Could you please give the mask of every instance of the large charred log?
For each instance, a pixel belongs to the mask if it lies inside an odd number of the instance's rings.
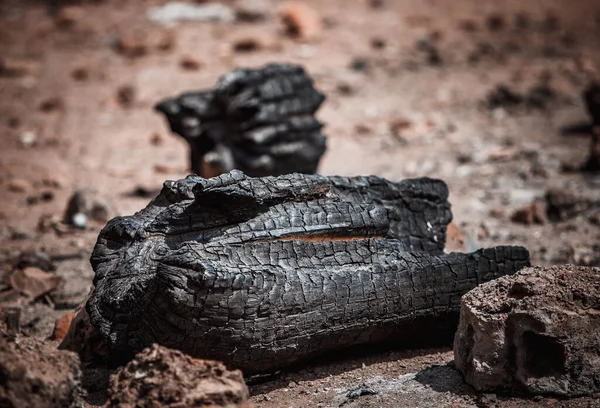
[[[295,172],[311,174],[315,172],[326,145],[325,137],[321,131],[322,124],[313,116],[326,97],[313,87],[313,82],[302,67],[297,66],[272,64],[260,69],[237,69],[221,78],[214,90],[185,93],[176,98],[165,100],[156,105],[156,109],[165,114],[172,131],[185,139],[190,147],[191,168],[196,174],[208,178],[237,168],[252,176],[280,175]]]
[[[446,228],[451,218],[446,185],[439,180],[417,179],[395,183],[376,177],[351,178],[293,174],[279,177],[250,178],[238,171],[210,179],[193,176],[174,182],[166,182],[159,196],[134,216],[113,218],[101,232],[91,259],[95,272],[95,289],[86,307],[92,323],[108,342],[114,354],[136,352],[156,342],[202,358],[217,359],[248,374],[274,370],[299,361],[348,346],[387,341],[451,340],[457,325],[461,295],[485,281],[515,272],[529,263],[527,250],[520,247],[499,247],[468,254],[443,254]]]

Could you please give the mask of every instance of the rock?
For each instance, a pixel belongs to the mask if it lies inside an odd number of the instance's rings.
[[[50,339],[56,341],[62,341],[68,332],[75,313],[76,312],[72,311],[62,316],[56,320],[52,335],[51,335]]]
[[[198,407],[242,407],[249,408],[254,405],[248,401],[249,391],[239,370],[230,371],[222,363],[214,361],[195,359],[179,351],[173,350],[158,345],[154,345],[137,354],[135,358],[111,376],[108,392],[110,406],[121,407],[153,407],[157,406]]]
[[[45,113],[50,113],[56,111],[61,110],[64,108],[64,104],[63,100],[59,97],[51,97],[49,98],[44,100],[40,103],[39,107],[40,111],[44,112]]]
[[[65,223],[82,228],[81,223],[85,228],[85,224],[88,218],[102,223],[106,222],[112,217],[114,212],[109,204],[97,191],[92,188],[85,188],[76,191],[70,198],[63,218]],[[84,216],[85,220],[81,217]]]
[[[22,146],[25,147],[32,147],[35,143],[37,139],[37,137],[36,133],[30,130],[26,131],[25,131],[20,135],[19,140]]]
[[[79,360],[75,353],[57,350],[55,344],[47,342],[37,338],[9,335],[0,329],[0,372],[2,376],[0,383],[0,405],[4,407],[12,407],[45,408],[54,407],[58,408],[83,406]]]
[[[74,80],[79,81],[85,81],[89,79],[90,75],[89,69],[85,67],[77,67],[71,71],[71,76]]]
[[[557,189],[551,189],[546,192],[545,198],[546,200],[546,209],[548,218],[553,221],[563,221],[575,217],[582,212],[590,208],[593,203],[589,198],[574,193],[567,190]]]
[[[235,14],[232,9],[222,3],[210,2],[199,4],[195,4],[180,2],[170,2],[162,6],[152,7],[148,9],[147,16],[150,21],[163,24],[170,24],[182,21],[209,21],[232,22],[235,20]]]
[[[514,211],[510,218],[512,222],[526,225],[539,224],[545,224],[547,221],[545,213],[545,205],[543,201],[539,200],[535,200],[529,204]]]
[[[85,17],[86,11],[83,7],[77,6],[70,6],[66,7],[61,7],[57,14],[55,15],[54,19],[54,23],[56,27],[62,30],[70,30],[76,27],[78,21],[82,20]]]
[[[184,69],[185,70],[192,71],[196,71],[200,69],[204,64],[203,63],[200,59],[187,55],[181,58],[179,62],[180,67]]]
[[[237,39],[233,42],[233,50],[236,52],[250,52],[259,50],[264,48],[264,42],[259,37],[253,36],[248,35],[248,36],[241,37]]]
[[[116,44],[116,49],[118,53],[129,58],[135,58],[143,56],[148,53],[148,49],[147,38],[145,34],[141,32],[137,31],[131,33],[123,34],[118,40]]]
[[[117,100],[120,105],[124,108],[129,108],[133,106],[135,99],[136,90],[134,86],[130,85],[124,85],[119,87],[117,91]]]
[[[0,57],[0,77],[23,77],[35,74],[37,70],[37,65],[33,62],[24,60],[20,60],[5,58]]]
[[[252,23],[261,21],[265,19],[270,12],[271,6],[267,0],[237,0],[235,7],[235,11],[237,20],[243,22],[248,22]]]
[[[600,392],[598,377],[600,338],[600,269],[569,266],[543,268],[539,267],[526,268],[514,275],[500,278],[481,285],[462,297],[459,327],[454,340],[455,364],[470,385],[480,392],[499,391],[518,393],[524,390],[534,394],[552,394],[570,397]]]
[[[13,180],[9,180],[7,184],[8,190],[13,192],[22,193],[28,192],[31,188],[31,184],[27,181],[23,179],[11,179]]]
[[[303,41],[314,41],[320,39],[322,35],[323,29],[321,18],[317,11],[306,3],[299,1],[292,1],[284,4],[280,10],[280,15],[283,22],[287,28],[289,34]]]
[[[60,277],[48,272],[46,272],[36,267],[27,267],[27,268],[16,270],[10,277],[10,283],[12,288],[27,296],[32,299],[34,299],[40,296],[55,290],[62,281]]]

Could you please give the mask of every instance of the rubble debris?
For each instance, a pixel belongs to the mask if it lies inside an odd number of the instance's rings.
[[[352,389],[348,391],[347,396],[348,399],[353,400],[365,395],[374,395],[378,394],[378,392],[371,388],[363,385]]]
[[[2,323],[5,325],[7,333],[10,335],[15,335],[20,334],[21,329],[20,327],[21,311],[21,307],[7,307],[0,310],[0,314],[2,318]],[[1,326],[0,328],[0,336],[1,334]]]
[[[7,407],[51,408],[76,407],[83,405],[83,391],[81,387],[81,372],[79,366],[79,359],[75,353],[57,350],[55,344],[37,338],[18,335],[10,335],[0,328],[0,372],[2,376],[0,383],[0,405]]]
[[[159,196],[135,216],[115,218],[102,230],[90,260],[95,272],[95,288],[86,306],[92,325],[100,330],[115,356],[137,351],[156,343],[181,350],[193,356],[221,360],[230,367],[243,369],[246,373],[271,371],[299,361],[353,345],[389,341],[408,342],[448,340],[454,334],[460,296],[479,283],[514,272],[530,263],[527,250],[521,247],[499,247],[468,253],[443,254],[446,227],[451,218],[447,188],[441,180],[416,179],[395,183],[374,176],[352,178],[294,174],[277,177],[251,178],[236,170],[211,179],[193,176],[174,182],[166,182]],[[348,307],[340,308],[337,302],[351,300]],[[193,312],[193,321],[186,317]]]
[[[254,405],[249,400],[249,391],[239,370],[229,370],[222,363],[215,361],[195,359],[176,350],[172,350],[155,344],[136,355],[134,359],[110,376],[109,405],[124,408],[166,406],[189,407],[211,407],[250,408]]]
[[[195,173],[207,178],[234,169],[239,169],[253,176],[277,175],[294,172],[314,173],[325,150],[326,139],[321,131],[322,125],[314,116],[324,99],[323,95],[313,87],[313,81],[300,66],[270,64],[260,69],[237,69],[222,77],[214,90],[185,93],[174,99],[166,99],[154,107],[166,116],[172,131],[180,135],[189,143],[191,167]]]
[[[547,222],[546,213],[546,207],[544,201],[540,200],[534,200],[533,202],[522,207],[514,211],[510,218],[512,222],[527,225],[540,224],[544,224]]]
[[[136,90],[133,85],[124,85],[119,87],[117,91],[117,100],[120,105],[124,108],[131,108],[135,102]]]
[[[57,341],[62,341],[66,335],[69,329],[75,313],[74,311],[70,311],[56,320],[52,335],[51,334],[50,340]]]
[[[204,64],[203,63],[200,59],[187,55],[182,57],[179,62],[180,67],[184,69],[185,70],[192,71],[196,71],[200,69]]]
[[[568,397],[600,393],[600,386],[597,380],[599,339],[597,335],[600,325],[600,269],[570,266],[534,267],[524,269],[514,275],[503,277],[481,285],[464,295],[462,299],[459,327],[454,342],[455,365],[465,376],[466,382],[482,393],[500,391],[514,393],[525,391],[534,394],[550,394]]]
[[[19,193],[25,193],[27,192],[31,189],[31,185],[27,180],[14,178],[16,179],[12,179],[7,182],[7,186],[9,191]]]
[[[288,33],[297,38],[304,41],[314,41],[322,38],[323,27],[321,18],[317,11],[311,6],[301,1],[291,1],[282,5],[279,12],[283,22],[286,26]]]
[[[167,25],[183,21],[206,21],[233,22],[235,19],[235,14],[233,10],[223,3],[211,2],[207,2],[199,4],[187,3],[174,1],[163,5],[149,8],[147,13],[147,17],[150,21]]]
[[[585,211],[593,205],[593,201],[591,199],[580,194],[576,194],[570,191],[562,189],[549,189],[546,193],[545,197],[546,201],[547,215],[550,220],[555,221],[563,221],[572,218]]]
[[[355,71],[364,73],[370,71],[371,69],[371,65],[370,61],[366,58],[362,57],[356,57],[351,61],[350,65],[350,69],[354,70]]]
[[[263,41],[259,38],[255,36],[244,36],[237,39],[233,41],[233,50],[237,52],[250,52],[259,50],[264,47]]]
[[[37,70],[37,64],[30,61],[11,59],[4,57],[0,57],[0,77],[23,77],[35,74]]]
[[[238,0],[235,5],[236,20],[240,22],[254,23],[259,22],[265,20],[267,16],[270,12],[271,6],[267,0]]]
[[[27,268],[15,270],[10,277],[10,281],[12,288],[33,300],[56,289],[62,281],[62,278],[51,273],[47,272],[35,267],[25,267]]]
[[[76,191],[69,200],[64,214],[63,219],[66,224],[77,226],[79,228],[85,228],[88,219],[100,222],[106,222],[113,216],[114,212],[106,199],[99,194],[99,192],[92,188],[84,188]]]

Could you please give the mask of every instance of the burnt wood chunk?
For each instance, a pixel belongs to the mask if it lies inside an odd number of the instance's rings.
[[[315,174],[320,158],[326,149],[326,140],[321,130],[323,125],[313,116],[326,97],[313,87],[313,82],[301,66],[271,64],[259,69],[237,69],[222,77],[214,90],[185,93],[176,98],[165,100],[156,105],[156,109],[165,115],[173,132],[183,137],[190,146],[192,170],[199,175],[208,178],[237,168],[252,176],[278,175],[295,172]]]
[[[498,247],[469,254],[443,252],[446,228],[451,219],[447,187],[442,181],[423,178],[394,183],[377,177],[344,178],[294,174],[277,177],[251,178],[236,170],[208,180],[195,176],[165,184],[160,194],[147,207],[133,216],[112,219],[100,234],[91,259],[95,272],[95,289],[86,307],[91,321],[116,354],[136,352],[156,342],[197,357],[215,359],[248,373],[271,371],[339,348],[386,341],[451,340],[457,325],[461,295],[481,283],[512,273],[530,264],[527,250],[521,247]]]

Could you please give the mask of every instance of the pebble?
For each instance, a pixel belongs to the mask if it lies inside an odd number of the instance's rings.
[[[315,9],[306,3],[299,1],[292,1],[284,4],[280,9],[280,16],[287,29],[289,34],[303,41],[315,41],[321,38],[323,33],[323,29],[321,17]]]
[[[77,213],[73,215],[72,219],[72,223],[74,227],[81,229],[85,229],[87,225],[87,222],[88,218],[85,214],[81,213]]]

